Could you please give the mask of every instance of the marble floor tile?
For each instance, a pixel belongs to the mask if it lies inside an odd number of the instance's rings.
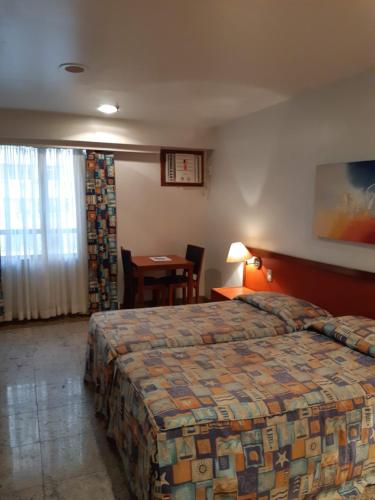
[[[34,377],[30,383],[24,383],[4,385],[0,387],[0,416],[14,415],[19,413],[34,412],[37,410],[36,401],[36,394],[34,381]]]
[[[41,444],[43,473],[45,482],[51,481],[59,481],[70,478],[97,472],[105,472],[106,468],[101,456],[100,449],[94,436],[90,434],[80,434],[43,442]]]
[[[44,500],[44,490],[42,485],[36,486],[17,491],[6,492],[2,493],[0,489],[0,500]]]
[[[8,328],[0,327],[0,342],[5,344],[12,345],[22,345],[26,344],[30,345],[34,339],[33,335],[33,331],[31,327],[17,328],[19,329],[13,328]]]
[[[115,445],[113,441],[108,441],[105,437],[104,439],[105,433],[97,433],[98,438],[97,440],[101,455],[106,468],[106,471],[110,479],[112,486],[112,490],[115,496],[116,500],[128,500],[130,496],[123,469],[123,465],[120,458]]]
[[[38,385],[42,384],[63,383],[68,380],[83,379],[83,371],[80,362],[75,359],[73,359],[65,363],[51,363],[46,358],[45,363],[34,366],[35,383]]]
[[[32,361],[35,367],[41,366],[45,363],[69,363],[73,361],[78,363],[79,361],[77,350],[73,347],[60,346],[48,346],[48,348],[44,346],[39,348],[35,353],[32,359]]]
[[[51,336],[48,336],[37,336],[37,343],[35,351],[35,354],[38,354],[39,352],[43,353],[51,352],[56,349],[66,348],[70,346],[70,341],[64,336],[55,337]]]
[[[15,369],[21,370],[27,368],[32,368],[33,366],[33,357],[24,357],[18,356],[20,357],[15,357],[11,359],[7,358],[0,361],[1,369],[2,372]]]
[[[23,344],[15,345],[12,344],[11,346],[2,347],[0,354],[0,363],[3,364],[6,360],[15,361],[29,360],[32,362],[33,357],[37,349],[36,345]]]
[[[46,383],[38,383],[36,386],[36,394],[38,410],[66,405],[67,404],[78,403],[86,401],[93,401],[93,394],[84,383],[81,377],[71,377],[62,382],[50,384]]]
[[[17,447],[39,442],[39,431],[38,416],[36,412],[31,413],[23,413],[4,417],[0,417],[0,447]]]
[[[93,409],[91,404],[83,403],[75,403],[57,407],[44,409],[38,411],[38,415],[40,434],[40,440],[44,441],[57,439],[63,437],[72,436],[95,431],[104,432],[100,428],[97,420],[94,415]]]
[[[45,336],[48,337],[53,336],[56,338],[62,333],[66,331],[66,322],[57,320],[55,321],[51,321],[41,322],[37,325],[33,326],[31,331],[33,335]]]
[[[61,481],[47,481],[45,485],[45,500],[115,500],[119,499],[119,496],[116,497],[110,479],[106,473],[96,473],[68,479]],[[124,499],[131,499],[126,490],[123,490]]]
[[[88,332],[88,325],[89,321],[87,320],[83,320],[85,321],[81,321],[66,323],[65,326],[66,331],[70,334],[85,334],[85,339]]]
[[[42,472],[40,443],[34,444],[11,448],[9,447],[0,447],[0,491],[3,495],[7,492],[23,490],[31,487],[43,485]]]
[[[15,366],[5,369],[0,365],[0,390],[10,385],[29,384],[34,382],[34,366],[25,366],[19,368]]]

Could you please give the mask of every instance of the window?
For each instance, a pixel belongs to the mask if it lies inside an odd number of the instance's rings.
[[[82,158],[82,153],[70,149],[38,148],[22,146],[0,146],[0,245],[1,255],[5,257],[26,256],[32,257],[47,255],[49,259],[55,256],[73,256],[78,254],[78,228],[77,203],[83,203],[76,180],[77,176],[76,172],[78,155]]]

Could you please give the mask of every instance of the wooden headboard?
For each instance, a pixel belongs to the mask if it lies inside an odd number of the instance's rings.
[[[253,265],[246,265],[244,271],[244,286],[256,290],[281,292],[310,301],[326,309],[336,316],[349,314],[362,315],[375,319],[375,273],[357,270],[349,268],[317,262],[264,250],[248,247],[252,255],[261,257],[263,266],[259,270]],[[267,269],[273,269],[273,280],[270,284],[266,278]]]

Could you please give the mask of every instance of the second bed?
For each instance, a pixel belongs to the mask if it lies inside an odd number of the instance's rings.
[[[278,336],[305,328],[314,320],[331,316],[328,312],[308,302],[281,294],[268,292],[260,292],[239,297],[239,300],[185,306],[113,311],[93,314],[90,319],[85,374],[85,380],[95,386],[96,411],[104,416],[108,417],[108,400],[114,372],[114,361],[120,356],[134,352],[165,348],[185,347],[197,345],[206,345],[251,339]]]

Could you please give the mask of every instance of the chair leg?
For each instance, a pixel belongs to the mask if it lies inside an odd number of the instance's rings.
[[[195,287],[194,285],[195,293],[195,301],[197,305],[199,301],[199,285],[198,283]]]
[[[125,309],[131,309],[136,307],[136,295],[135,293],[131,294],[127,292],[124,292],[123,298],[123,302],[122,307]]]
[[[166,305],[166,293],[167,289],[168,288],[164,287],[160,289],[161,297],[161,305],[164,306]]]
[[[171,284],[169,287],[169,305],[174,305],[174,295],[175,289]]]
[[[186,287],[183,287],[182,290],[183,300],[183,304],[186,304],[187,302],[187,291]]]

